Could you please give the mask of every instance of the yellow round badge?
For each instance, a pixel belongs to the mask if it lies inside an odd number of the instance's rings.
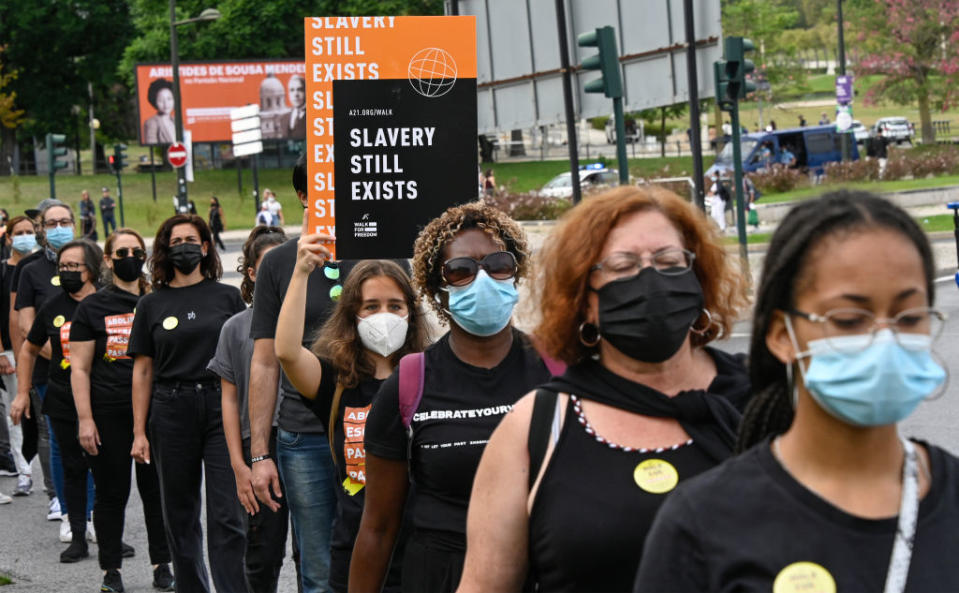
[[[55,286],[59,287],[61,284],[60,279],[58,275],[52,277],[50,281],[53,286]]]
[[[836,593],[836,584],[832,576],[825,568],[818,564],[810,562],[796,562],[787,566],[779,572],[773,584],[773,593]]]
[[[64,325],[65,321],[66,321],[64,316],[63,315],[59,315],[54,318],[53,323],[54,327],[59,328]]]
[[[178,326],[178,320],[175,316],[171,316],[164,319],[162,323],[162,327],[167,330],[172,330]]]
[[[667,461],[659,459],[647,459],[637,465],[634,471],[634,480],[641,489],[654,494],[662,494],[670,491],[675,488],[679,480],[679,475],[675,467]]]

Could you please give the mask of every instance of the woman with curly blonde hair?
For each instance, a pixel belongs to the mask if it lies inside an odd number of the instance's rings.
[[[406,507],[411,515],[412,534],[406,543],[402,579],[403,591],[452,592],[459,582],[465,551],[466,510],[474,474],[486,443],[496,425],[522,394],[550,378],[550,370],[526,336],[511,326],[512,311],[518,299],[517,284],[528,270],[529,252],[521,228],[501,211],[476,203],[451,208],[427,225],[414,244],[413,284],[451,330],[419,356],[406,357],[376,395],[366,426],[367,499],[350,570],[350,591],[380,591]]]
[[[702,213],[670,191],[632,187],[616,189],[588,199],[567,213],[538,260],[541,276],[536,285],[542,317],[534,333],[548,352],[570,365],[566,372],[520,400],[492,435],[475,478],[468,518],[468,554],[459,591],[517,591],[525,584],[546,591],[631,591],[646,533],[660,504],[677,483],[714,466],[733,453],[740,414],[731,402],[742,402],[749,392],[742,361],[706,345],[728,331],[746,301],[745,282],[724,251],[721,240]]]

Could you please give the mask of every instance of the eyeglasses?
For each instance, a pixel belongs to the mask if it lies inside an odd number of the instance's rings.
[[[61,262],[58,266],[59,272],[70,271],[79,271],[85,268],[87,266],[83,263],[75,262]]]
[[[134,257],[138,259],[146,259],[146,251],[141,248],[129,248],[123,247],[115,250],[114,255],[119,259],[125,258],[132,255]]]
[[[696,255],[689,250],[678,248],[665,248],[648,256],[644,256],[633,252],[615,252],[590,268],[591,271],[602,271],[612,279],[616,279],[635,276],[643,269],[645,260],[658,273],[669,276],[675,276],[683,274],[691,270]]]
[[[788,313],[821,325],[826,343],[837,352],[858,352],[866,349],[882,326],[890,327],[899,345],[907,349],[915,349],[919,347],[916,342],[900,337],[914,335],[928,336],[932,342],[941,334],[947,316],[941,312],[925,306],[902,311],[893,318],[878,318],[871,311],[855,308],[843,308],[831,310],[822,315],[790,309]],[[860,341],[851,341],[839,338],[859,335],[869,337]]]
[[[54,229],[58,227],[71,227],[74,225],[74,221],[72,219],[64,218],[65,219],[49,220],[45,220],[42,225],[47,229]]]
[[[443,279],[451,286],[465,286],[473,282],[481,267],[492,278],[496,280],[506,280],[514,277],[519,269],[515,256],[509,251],[499,251],[487,255],[478,261],[470,257],[461,257],[453,258],[444,262],[441,270]]]

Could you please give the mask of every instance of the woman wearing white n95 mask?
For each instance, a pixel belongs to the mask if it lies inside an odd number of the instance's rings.
[[[305,394],[306,403],[327,427],[337,472],[338,511],[334,524],[331,548],[330,587],[335,591],[346,591],[352,549],[359,526],[365,495],[366,470],[363,437],[366,417],[374,395],[404,354],[423,350],[427,334],[423,316],[417,308],[408,276],[396,263],[382,260],[365,260],[353,268],[344,284],[335,309],[321,330],[311,350],[303,346],[303,334],[307,279],[311,271],[330,257],[323,243],[328,237],[313,235],[300,239],[295,269],[280,312],[275,340],[276,353],[285,373],[300,393]],[[395,562],[387,588],[399,589],[399,562]]]

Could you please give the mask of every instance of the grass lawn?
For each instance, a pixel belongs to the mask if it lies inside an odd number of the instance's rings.
[[[1,574],[0,575],[0,586],[12,584],[13,582],[10,578],[5,575]]]
[[[242,196],[238,191],[236,170],[195,171],[195,183],[188,184],[189,197],[196,203],[198,214],[204,218],[208,216],[210,195],[217,195],[225,212],[227,228],[253,228],[256,213],[252,195],[253,190],[251,173],[247,168],[244,172]],[[152,201],[151,180],[150,174],[126,173],[122,176],[125,223],[149,237],[153,237],[160,222],[174,213],[172,198],[176,190],[176,176],[174,171],[156,174],[157,202]],[[49,196],[48,176],[0,177],[0,207],[6,208],[11,215],[21,214],[24,209],[34,207],[41,200]],[[87,188],[95,204],[100,199],[102,186],[109,187],[114,198],[117,202],[116,176],[106,174],[94,175],[58,175],[56,179],[57,197],[77,209],[81,191]],[[273,189],[282,205],[286,221],[299,222],[301,207],[292,189],[290,169],[259,169],[260,193],[267,187]],[[98,229],[103,240],[102,225],[98,219]],[[119,226],[121,217],[118,210],[115,215]]]
[[[916,218],[917,221],[926,232],[954,231],[954,224],[952,214],[943,214]],[[768,243],[772,237],[772,233],[755,233],[751,234],[747,234],[747,244],[759,244]],[[728,245],[733,245],[738,244],[738,236],[724,236],[724,243]]]
[[[837,184],[832,185],[828,184],[803,188],[788,192],[777,194],[765,194],[760,198],[761,203],[776,203],[802,200],[818,196],[828,191],[841,188],[850,189],[860,189],[880,193],[932,188],[959,185],[959,175],[906,180],[898,180],[877,182],[873,181]]]

